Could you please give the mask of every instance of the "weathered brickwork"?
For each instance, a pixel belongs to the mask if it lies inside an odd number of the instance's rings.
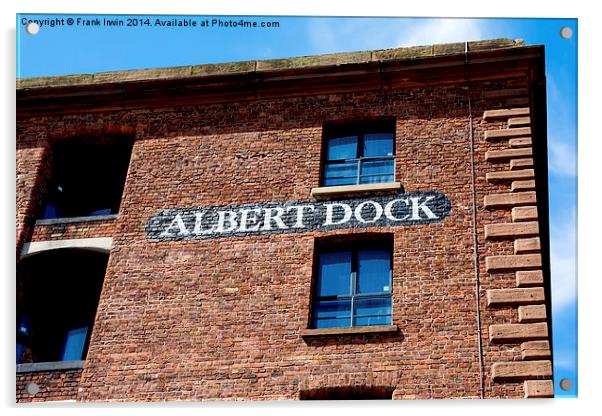
[[[24,373],[18,374],[16,384],[16,398],[17,402],[71,401],[76,400],[79,383],[81,376],[82,370],[64,370],[60,371],[48,371]]]
[[[116,219],[107,219],[99,221],[84,221],[72,223],[44,224],[33,227],[33,232],[29,241],[41,241],[58,240],[75,239],[105,237],[111,237],[114,233]]]
[[[485,196],[510,193],[510,180],[487,180],[487,173],[510,171],[510,162],[527,154],[491,159],[486,155],[509,150],[508,137],[487,140],[486,132],[508,129],[508,118],[516,119],[517,128],[530,129],[529,112],[515,107],[516,99],[531,101],[532,81],[528,66],[522,65],[501,75],[469,81],[437,82],[373,91],[338,92],[200,104],[24,116],[17,122],[17,242],[112,236],[113,242],[86,362],[76,390],[72,385],[76,373],[68,373],[62,387],[54,374],[18,374],[17,401],[76,399],[80,401],[245,400],[301,399],[320,389],[372,386],[391,392],[393,399],[480,398],[482,377],[484,398],[525,398],[525,381],[548,378],[549,359],[532,378],[521,378],[532,367],[522,366],[517,377],[506,363],[497,365],[498,380],[493,378],[495,364],[521,361],[521,338],[495,343],[490,334],[490,325],[519,324],[518,304],[488,305],[488,291],[517,288],[516,270],[487,271],[487,257],[515,255],[513,230],[532,223],[515,223],[512,202],[497,210],[486,207]],[[383,226],[288,233],[238,235],[212,239],[149,239],[146,230],[149,220],[161,210],[311,200],[311,189],[319,186],[324,122],[387,116],[396,118],[396,178],[405,193],[434,191],[442,193],[452,205],[448,215],[440,221],[396,227]],[[393,322],[397,332],[302,337],[310,319],[315,239],[332,235],[351,236],[366,233],[386,233],[393,236]],[[118,218],[100,222],[32,226],[45,191],[42,175],[50,141],[66,137],[118,134],[135,139]],[[34,375],[48,396],[18,393]],[[487,225],[511,224],[494,238],[486,239]],[[473,195],[476,203],[477,276],[475,277]],[[538,227],[532,227],[515,238],[535,237]],[[474,157],[475,184],[472,188],[471,153]],[[468,130],[472,119],[474,144]],[[481,282],[475,295],[475,279]]]

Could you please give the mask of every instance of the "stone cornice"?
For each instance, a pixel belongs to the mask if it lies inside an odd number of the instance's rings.
[[[17,80],[17,117],[38,115],[109,111],[256,100],[320,94],[396,89],[442,83],[447,84],[455,83],[466,78],[465,43],[406,48],[273,60],[114,72],[25,79]],[[503,39],[493,41],[467,42],[471,81],[524,75],[533,62],[540,62],[543,55],[543,46],[523,46],[522,41]]]

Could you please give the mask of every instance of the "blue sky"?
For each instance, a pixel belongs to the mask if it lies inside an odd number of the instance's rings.
[[[527,45],[544,44],[546,48],[546,72],[547,78],[550,211],[552,268],[554,358],[557,396],[574,397],[577,393],[577,287],[576,283],[577,155],[577,19],[450,19],[287,17],[243,17],[247,21],[279,22],[279,28],[218,28],[98,27],[64,26],[51,28],[42,26],[37,36],[27,35],[20,18],[78,17],[69,15],[23,15],[17,17],[17,77],[26,77],[70,74],[274,58],[474,40],[504,37],[524,39]],[[563,377],[573,380],[573,388],[565,393],[557,386]],[[561,39],[560,29],[567,26],[573,29],[572,39]],[[197,16],[195,20],[215,19],[219,16]],[[135,16],[144,19],[149,18],[153,22],[156,16]],[[223,21],[240,19],[231,17],[220,17]]]

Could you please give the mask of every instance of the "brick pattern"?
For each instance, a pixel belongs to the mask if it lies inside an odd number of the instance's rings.
[[[45,225],[35,225],[32,230],[32,234],[29,241],[33,242],[40,241],[60,240],[89,238],[110,237],[114,234],[114,230],[118,219],[111,219],[107,220],[75,223]]]
[[[110,224],[68,225],[60,237],[48,227],[32,229],[26,221],[17,222],[28,239],[99,237],[112,234],[113,245],[77,401],[235,400],[298,399],[302,391],[358,385],[394,388],[393,399],[479,398],[479,363],[473,269],[470,164],[466,91],[459,85],[423,85],[398,91],[349,93],[147,110],[116,111],[28,118],[18,122],[18,142],[28,143],[36,155],[30,167],[25,167],[29,151],[18,151],[18,215],[31,212],[28,206],[42,197],[44,191],[35,184],[47,136],[101,135],[106,131],[135,131],[135,141],[118,220]],[[397,120],[396,180],[403,184],[404,192],[439,190],[453,203],[450,216],[440,223],[391,228],[377,227],[320,232],[233,237],[211,240],[149,242],[144,230],[147,220],[160,209],[309,199],[312,188],[319,187],[322,122],[330,120],[355,120],[362,116],[395,116]],[[393,321],[399,332],[308,337],[301,336],[308,325],[313,272],[314,238],[333,234],[345,236],[367,232],[386,232],[394,235],[393,296]],[[515,257],[512,238],[484,239],[484,225],[510,223],[512,208],[536,205],[535,192],[510,192],[511,180],[488,182],[486,173],[508,170],[508,164],[524,159],[525,149],[508,149],[508,142],[484,140],[484,131],[504,129],[507,119],[528,117],[528,110],[509,107],[513,102],[523,102],[528,81],[521,77],[479,82],[474,88],[473,110],[479,119],[475,119],[475,152],[477,176],[479,254],[483,257]],[[513,371],[497,370],[503,382],[494,377],[493,364],[521,360],[520,342],[490,342],[491,325],[518,322],[516,305],[487,307],[487,290],[512,288],[522,264],[487,272],[485,261],[479,261],[485,377],[485,397],[519,398],[525,396],[524,378],[505,376]],[[506,167],[493,170],[485,152],[514,151],[501,159]],[[538,255],[529,255],[530,266],[537,268]]]
[[[76,400],[82,369],[70,370],[48,371],[24,373],[17,374],[16,383],[16,401],[19,403]],[[31,383],[35,383],[37,389],[30,389],[28,392],[28,387]],[[33,394],[31,392],[38,391]]]
[[[486,270],[494,281],[512,271],[515,275],[515,282],[508,280],[502,287],[487,290],[487,303],[489,308],[517,308],[517,313],[513,319],[491,323],[488,330],[491,343],[514,345],[520,341],[520,357],[493,362],[491,374],[492,382],[499,384],[512,384],[518,380],[524,380],[524,398],[553,397],[553,384],[551,380],[552,372],[544,288],[544,278],[541,266],[540,244],[533,164],[532,153],[533,140],[530,126],[529,107],[506,110],[485,111],[483,118],[489,124],[483,138],[491,143],[485,151],[485,159],[496,167],[486,174],[486,180],[497,188],[489,195],[484,196],[484,207],[492,211],[504,211],[510,215],[504,217],[512,220],[494,220],[484,226],[484,238],[491,240],[509,240],[513,245],[513,254],[505,256],[485,256]],[[499,165],[508,163],[509,170],[500,170]],[[507,190],[510,184],[510,193],[498,193]]]

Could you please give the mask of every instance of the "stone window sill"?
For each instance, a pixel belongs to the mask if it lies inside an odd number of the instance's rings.
[[[336,335],[366,334],[377,333],[389,333],[398,331],[398,325],[379,325],[377,326],[368,326],[346,327],[329,328],[309,329],[305,329],[301,331],[301,336],[306,337]]]
[[[401,182],[390,182],[388,183],[362,184],[356,185],[332,186],[312,188],[311,192],[311,196],[317,199],[358,194],[358,193],[375,192],[397,191],[401,189]]]
[[[35,225],[54,225],[74,223],[80,223],[100,221],[113,220],[118,219],[118,214],[110,214],[108,215],[89,216],[75,217],[56,218],[50,219],[40,219],[36,221]]]
[[[83,360],[74,360],[72,361],[41,362],[37,363],[25,363],[16,365],[16,373],[40,372],[45,371],[59,371],[79,369],[83,369],[85,361]]]

